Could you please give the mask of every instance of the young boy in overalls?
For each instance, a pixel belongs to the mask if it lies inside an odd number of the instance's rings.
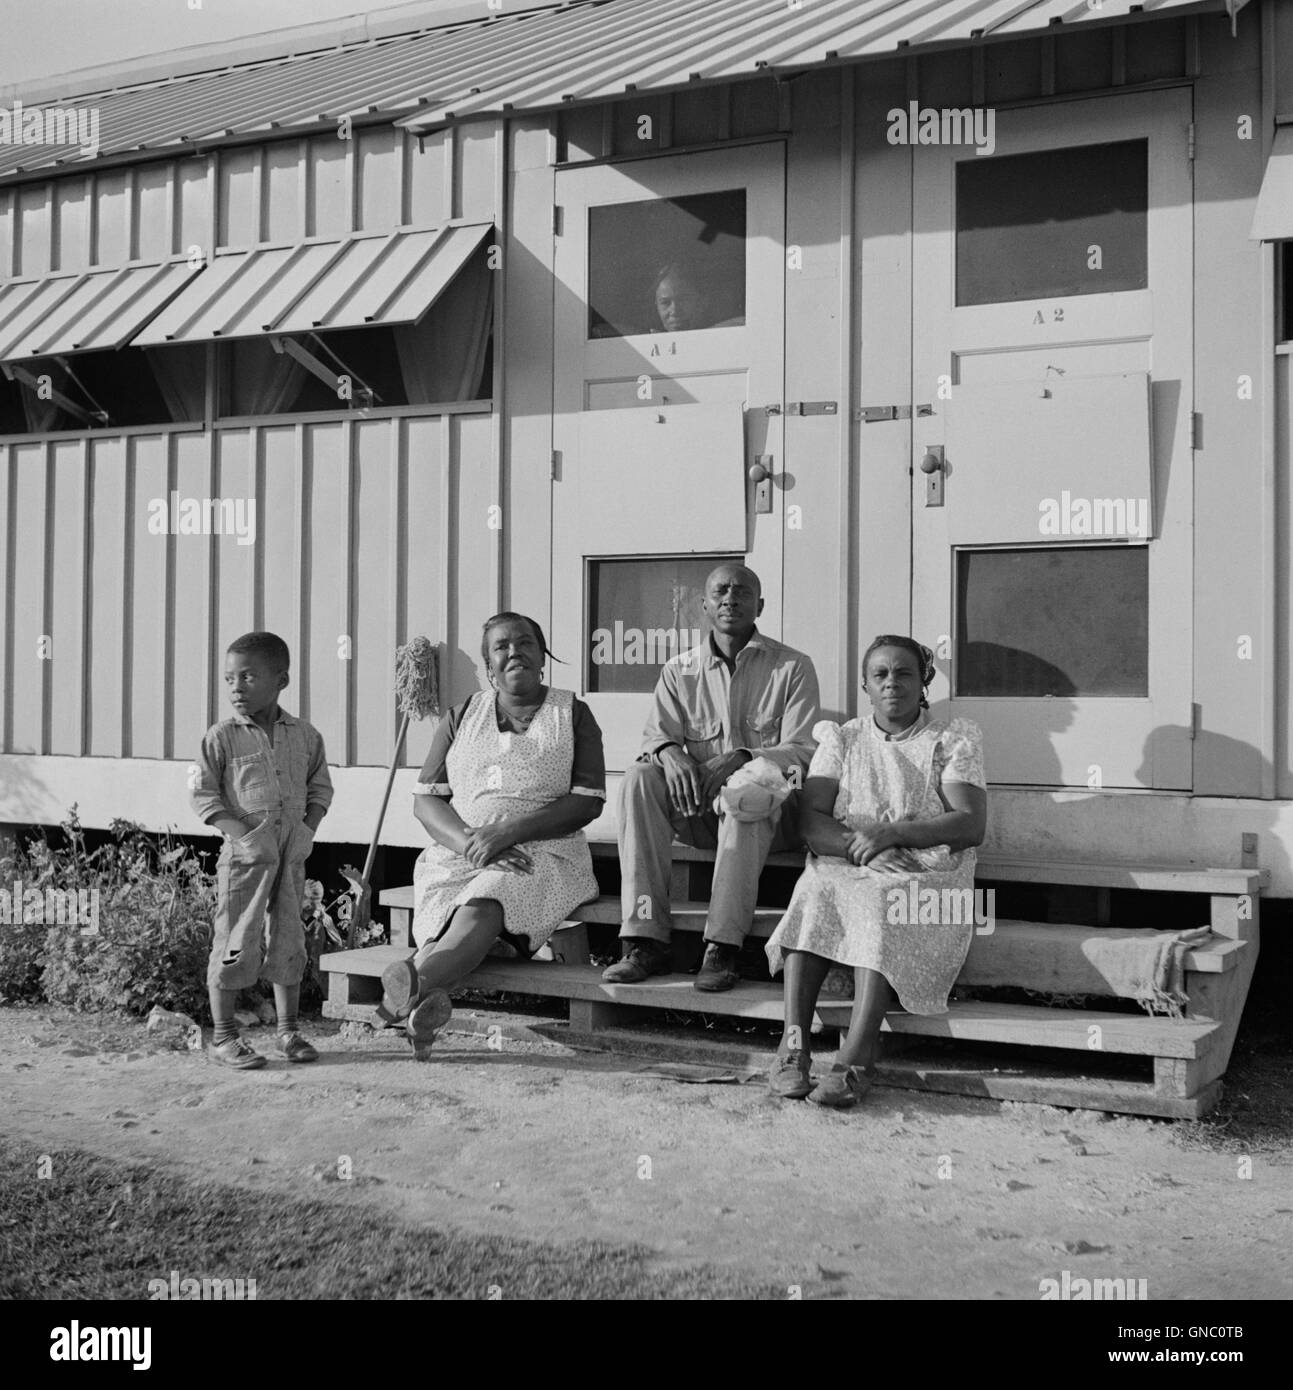
[[[231,643],[225,659],[225,679],[234,713],[208,730],[192,774],[192,805],[199,816],[226,836],[217,865],[218,901],[208,975],[209,1000],[215,1029],[210,1058],[238,1070],[263,1067],[267,1060],[240,1037],[234,1016],[237,993],[262,978],[273,984],[279,1051],[291,1062],[312,1062],[319,1054],[298,1032],[299,988],[307,957],[301,910],[305,878],[304,868],[317,827],[334,796],[322,739],[315,727],[282,711],[277,698],[289,682],[290,653],[285,642],[270,632],[251,632]]]

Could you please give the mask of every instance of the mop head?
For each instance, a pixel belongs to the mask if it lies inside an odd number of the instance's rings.
[[[425,637],[419,636],[397,649],[395,692],[398,698],[400,711],[416,721],[435,713],[439,713],[438,649]]]

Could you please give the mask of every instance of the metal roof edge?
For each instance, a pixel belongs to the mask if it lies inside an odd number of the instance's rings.
[[[1017,32],[1002,33],[978,31],[971,36],[900,45],[880,52],[841,56],[832,52],[819,59],[779,65],[754,65],[744,74],[697,75],[686,81],[624,89],[621,93],[581,95],[520,107],[504,101],[498,107],[477,105],[459,115],[452,107],[472,102],[471,96],[458,93],[443,102],[427,104],[393,120],[393,124],[415,136],[426,135],[444,127],[485,120],[513,120],[633,98],[670,95],[717,86],[730,85],[767,78],[783,81],[794,80],[815,71],[855,66],[870,66],[928,54],[972,47],[996,46],[1019,41],[1025,36]],[[1159,20],[1168,15],[1186,17],[1215,13],[1229,14],[1232,20],[1250,0],[1183,0],[1182,8],[1172,11],[1144,10],[1137,7],[1126,12],[1087,16],[1079,23],[1052,24],[1037,32],[1088,31]]]
[[[376,11],[270,30],[244,37],[191,46],[158,55],[146,55],[0,85],[0,104],[69,101],[124,88],[145,86],[314,53],[320,53],[377,40],[453,28],[542,9],[563,8],[591,0],[507,0],[503,11],[485,9],[481,0],[414,0],[409,4],[390,6],[388,11]],[[415,13],[390,14],[395,10]]]

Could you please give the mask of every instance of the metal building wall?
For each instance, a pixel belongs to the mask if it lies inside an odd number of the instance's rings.
[[[335,765],[382,765],[389,759],[397,727],[392,682],[395,647],[418,633],[442,645],[444,695],[459,700],[475,688],[475,648],[488,587],[488,557],[480,542],[494,489],[489,404],[481,403],[437,416],[408,412],[377,418],[319,417],[218,427],[210,443],[202,431],[172,429],[0,445],[0,611],[6,614],[0,681],[10,693],[3,715],[4,751],[112,758],[189,759],[210,722],[227,714],[221,679],[224,647],[239,633],[258,627],[277,631],[293,650],[292,683],[284,704],[320,727]],[[229,535],[153,534],[149,502],[178,498],[241,497],[256,500],[256,545]],[[430,727],[415,724],[406,749],[410,765],[424,757]]]
[[[220,150],[204,156],[146,162],[139,165],[32,182],[0,190],[0,278],[29,278],[58,271],[188,255],[195,246],[205,256],[213,245],[221,249],[409,225],[434,226],[458,216],[482,221],[494,217],[494,122],[435,132],[422,141],[389,125],[357,127],[347,139],[335,133]]]

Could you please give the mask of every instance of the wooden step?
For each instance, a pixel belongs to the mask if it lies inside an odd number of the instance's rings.
[[[1013,986],[1051,994],[1131,997],[1130,993],[1110,981],[1091,958],[1090,949],[1104,942],[1147,940],[1162,934],[1153,930],[997,920],[991,933],[975,935],[957,984],[973,987]],[[1213,934],[1208,940],[1186,952],[1183,963],[1187,971],[1222,973],[1236,968],[1248,943]]]
[[[1128,1014],[966,1001],[952,1003],[946,1016],[926,1017],[891,1011],[886,1017],[884,1030],[905,1034],[1186,1059],[1200,1057],[1221,1025]],[[487,959],[463,984],[471,989],[504,991],[602,1005],[632,1004],[638,1007],[778,1021],[783,1017],[782,984],[744,981],[729,992],[707,993],[693,989],[693,976],[665,975],[639,984],[608,984],[597,967]],[[391,960],[406,957],[409,952],[394,946],[328,954],[321,959],[322,970],[351,977],[377,977]],[[825,1025],[848,1028],[852,1002],[822,1000],[818,1002],[817,1015]],[[357,1013],[338,1014],[325,1006],[326,1017],[364,1017],[362,1000]],[[1099,1028],[1100,1048],[1092,1048],[1092,1027]],[[609,1022],[609,1013],[592,1016]]]
[[[1220,1025],[1214,1022],[1195,1022],[1138,1014],[1062,1009],[1045,1006],[991,1003],[982,1001],[952,1001],[946,1015],[923,1016],[894,1011],[886,1015],[885,1031],[926,1036],[1149,1056],[1191,1059],[1203,1056]],[[851,1001],[819,1002],[817,1013],[826,1025],[847,1028],[851,1014]],[[1093,1046],[1092,1028],[1098,1028],[1099,1047]]]
[[[1236,896],[1260,893],[1270,883],[1270,870],[1257,868],[1224,868],[1146,864],[1129,861],[1080,861],[1044,860],[980,854],[977,861],[976,880],[995,882],[1023,882],[1054,885],[1123,888]],[[676,843],[670,847],[674,862],[713,862],[716,852]],[[768,866],[791,868],[804,865],[805,855],[801,850],[769,855]],[[615,840],[589,842],[593,858],[619,858]]]
[[[715,850],[695,847],[675,841],[670,845],[671,859],[676,862],[714,862],[716,855]],[[802,868],[805,861],[805,852],[796,850],[769,854],[765,864],[770,867],[789,868]],[[619,854],[617,841],[590,841],[589,847],[593,858],[618,860]]]
[[[1256,895],[1270,882],[1269,870],[1250,868],[1198,868],[1187,866],[1163,866],[1111,861],[1086,863],[1054,860],[1042,861],[981,855],[976,866],[976,880],[1022,882],[1050,885],[1083,886],[1181,892],[1223,896]]]

